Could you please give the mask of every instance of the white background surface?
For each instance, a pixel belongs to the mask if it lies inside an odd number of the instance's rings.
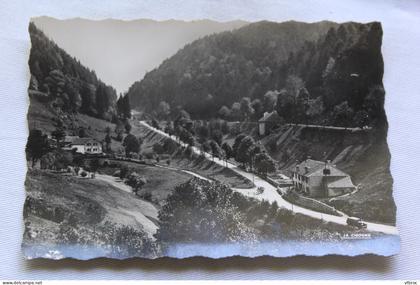
[[[210,1],[103,1],[99,0],[83,1],[12,1],[0,0],[0,174],[0,279],[162,279],[173,278],[230,279],[234,278],[259,279],[381,279],[420,279],[420,182],[420,29],[420,1],[356,1],[310,1],[256,1]],[[101,259],[85,262],[71,261],[23,260],[20,250],[22,230],[22,210],[24,198],[24,181],[26,169],[24,149],[27,136],[26,115],[28,102],[26,90],[29,80],[29,73],[27,65],[30,45],[27,29],[30,17],[44,15],[60,18],[82,17],[95,19],[112,18],[126,19],[151,18],[158,20],[173,19],[189,20],[207,18],[222,21],[241,19],[250,21],[267,20],[279,21],[294,20],[313,22],[327,19],[339,22],[350,21],[367,22],[381,20],[384,32],[382,49],[385,63],[384,83],[386,92],[386,110],[390,126],[388,140],[392,156],[391,169],[394,179],[394,196],[398,208],[397,221],[402,241],[401,253],[389,258],[366,256],[353,258],[334,256],[320,258],[302,257],[279,259],[264,257],[255,259],[235,258],[216,260],[197,258],[182,260],[169,259],[116,261]]]

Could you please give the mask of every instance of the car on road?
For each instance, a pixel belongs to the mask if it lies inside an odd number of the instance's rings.
[[[259,195],[263,193],[265,189],[265,188],[261,186],[257,188],[257,195]]]
[[[356,227],[360,229],[365,229],[367,228],[367,224],[364,222],[363,222],[361,218],[355,217],[349,217],[346,222],[347,224],[348,225]]]

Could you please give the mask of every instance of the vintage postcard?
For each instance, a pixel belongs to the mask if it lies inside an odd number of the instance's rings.
[[[353,22],[339,23],[327,21],[312,23],[295,22],[243,21],[218,22],[206,19],[187,22],[178,20],[159,21],[144,19],[125,21],[111,19],[98,21],[82,19],[58,20],[47,17],[33,18],[29,26],[31,45],[29,64],[30,73],[28,121],[26,199],[23,212],[24,226],[22,247],[25,258],[67,258],[88,259],[97,257],[124,258],[139,257],[143,258],[204,256],[214,258],[241,256],[347,255],[374,254],[388,256],[398,253],[399,245],[387,135],[388,125],[384,108],[385,92],[382,81],[384,66],[381,50],[383,30],[380,22],[358,23]]]

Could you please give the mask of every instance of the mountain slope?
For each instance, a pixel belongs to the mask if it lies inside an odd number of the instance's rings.
[[[51,108],[67,113],[75,113],[79,112],[102,119],[110,120],[114,118],[116,114],[116,100],[117,98],[115,90],[98,79],[95,73],[82,65],[78,60],[72,57],[59,47],[52,41],[46,37],[44,33],[31,22],[29,29],[32,45],[29,59],[29,63],[31,78],[29,89],[29,96],[45,105],[46,109]]]
[[[359,24],[355,23],[338,24],[330,22],[308,24],[296,22],[274,23],[265,21],[251,24],[230,32],[225,32],[205,37],[187,45],[173,56],[165,61],[156,69],[146,74],[144,79],[132,85],[128,93],[132,106],[152,113],[161,101],[165,101],[174,109],[179,106],[187,111],[195,118],[206,118],[213,117],[223,105],[230,107],[234,102],[238,102],[244,97],[263,100],[264,94],[268,91],[285,89],[286,92],[280,92],[278,110],[287,121],[302,121],[307,119],[327,123],[356,124],[360,122],[338,122],[333,109],[345,101],[355,114],[359,111],[368,112],[372,122],[378,118],[380,112],[375,110],[370,113],[364,102],[372,89],[382,87],[383,62],[380,50],[382,35],[380,23]],[[311,106],[307,106],[305,112],[311,115],[298,116],[300,106],[290,106],[282,102],[290,97],[296,101],[302,88],[310,99],[320,98],[321,111],[309,112]],[[357,117],[365,117],[364,112]],[[296,78],[290,85],[291,78]],[[380,124],[384,123],[382,116]],[[344,104],[341,109],[348,106]]]
[[[133,106],[138,107],[153,108],[161,100],[167,101],[173,106],[180,104],[186,99],[185,104],[191,113],[201,113],[200,103],[210,94],[214,96],[214,100],[228,104],[244,96],[253,96],[260,88],[253,85],[269,80],[273,72],[280,64],[286,60],[290,52],[300,48],[306,39],[315,40],[324,33],[334,24],[328,22],[324,22],[314,25],[295,22],[283,23],[261,22],[251,24],[231,32],[225,32],[205,37],[187,45],[173,56],[165,61],[156,69],[146,74],[142,81],[134,83],[128,93]]]

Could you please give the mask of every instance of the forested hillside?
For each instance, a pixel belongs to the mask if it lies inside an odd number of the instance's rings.
[[[78,60],[72,57],[46,37],[44,33],[31,22],[29,29],[32,45],[29,62],[31,77],[29,92],[30,97],[51,107],[69,113],[82,113],[102,119],[111,120],[115,118],[116,114],[116,104],[117,96],[115,90],[98,79],[95,73],[82,65]]]
[[[258,119],[264,111],[276,110],[288,122],[307,122],[348,126],[377,125],[386,126],[386,121],[383,112],[383,100],[384,94],[382,86],[383,63],[380,49],[382,36],[381,24],[375,22],[367,24],[322,22],[311,24],[295,22],[276,23],[263,21],[251,24],[236,30],[207,36],[187,45],[172,57],[166,60],[156,69],[146,74],[143,80],[133,84],[128,93],[132,106],[152,113],[162,101],[167,102],[172,110],[182,107],[194,118],[208,118],[219,116],[232,120]],[[246,104],[251,106],[247,112]]]

